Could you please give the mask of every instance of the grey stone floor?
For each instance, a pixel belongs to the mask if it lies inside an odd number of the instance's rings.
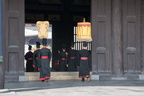
[[[0,89],[0,96],[37,96],[144,96],[144,81],[99,81],[83,82],[75,80],[76,81],[56,81],[42,82],[38,81],[30,82],[6,82],[5,85],[5,89]]]

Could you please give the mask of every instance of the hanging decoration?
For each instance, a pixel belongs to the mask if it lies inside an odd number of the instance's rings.
[[[84,17],[83,22],[78,22],[77,25],[77,30],[76,35],[77,33],[76,37],[77,41],[92,41],[92,36],[91,27],[91,23],[89,22],[85,22],[85,18]]]
[[[36,22],[36,26],[38,29],[38,37],[41,38],[48,38],[48,32],[49,22],[47,21],[38,21]]]

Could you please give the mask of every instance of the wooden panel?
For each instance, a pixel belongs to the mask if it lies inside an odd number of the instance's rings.
[[[92,0],[91,4],[92,6],[92,32],[93,36],[92,47],[92,69],[93,73],[110,73],[111,71],[111,45],[110,47],[111,43],[111,0]]]
[[[104,21],[102,22],[100,21],[98,22],[97,27],[98,28],[97,31],[98,31],[97,37],[101,38],[101,39],[98,39],[98,41],[97,41],[98,43],[97,43],[98,46],[105,46],[105,22]],[[102,38],[104,38],[102,39]]]
[[[9,46],[14,45],[18,45],[19,41],[18,39],[19,37],[19,33],[17,25],[18,27],[18,19],[12,18],[10,18],[9,21],[9,32],[11,32],[7,35],[10,36],[8,38]]]
[[[127,23],[127,45],[130,46],[135,46],[135,42],[136,38],[135,36],[136,36],[135,30],[136,32],[135,25],[136,27],[135,23]]]
[[[18,63],[19,63],[17,59],[18,57],[19,59],[18,53],[10,52],[8,58],[9,58],[9,62],[8,60],[9,64],[8,68],[9,66],[9,71],[13,73],[17,73],[18,67]]]
[[[128,53],[127,57],[128,55],[127,60],[128,58],[127,66],[127,70],[128,72],[132,72],[135,71],[135,66],[136,62],[135,55],[134,53]],[[134,66],[133,67],[133,65],[134,65]]]
[[[8,11],[15,11],[19,13],[19,7],[22,5],[19,5],[19,1],[17,0],[8,0]],[[21,2],[23,2],[22,0]]]
[[[98,54],[98,63],[97,61],[98,65],[98,72],[104,72],[105,70],[105,66],[102,65],[106,63],[105,60],[106,62],[105,58],[105,54]]]
[[[24,57],[24,0],[4,0],[3,4],[4,8],[4,23],[5,27],[4,32],[4,41],[6,41],[4,45],[4,53],[5,57],[4,59],[6,75],[6,80],[12,80],[17,81],[19,75],[24,75],[24,61],[23,63]]]
[[[140,6],[141,0],[123,0],[123,57],[124,71],[126,74],[129,73],[137,72],[136,73],[141,71],[140,64]]]

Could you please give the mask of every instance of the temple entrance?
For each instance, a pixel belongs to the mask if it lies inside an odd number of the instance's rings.
[[[36,28],[35,24],[36,24],[37,21],[49,21],[50,25],[51,24],[50,28],[52,33],[51,35],[51,39],[48,40],[50,44],[51,41],[52,55],[52,60],[51,67],[52,71],[57,71],[59,70],[56,65],[57,62],[59,57],[58,56],[59,53],[62,49],[62,45],[65,44],[66,46],[66,51],[68,52],[70,48],[71,42],[76,42],[75,47],[78,50],[80,50],[82,46],[81,47],[81,43],[76,41],[74,31],[75,31],[75,27],[77,24],[77,22],[82,22],[84,17],[86,20],[86,21],[90,22],[90,0],[48,0],[50,1],[44,0],[35,0],[35,2],[34,2],[30,0],[25,0],[25,25],[28,26],[24,28],[30,28],[31,27],[27,24],[35,25],[34,26],[32,26]],[[30,33],[25,29],[25,54],[28,50],[28,44],[33,45],[33,47],[35,47],[35,43],[36,41],[40,41],[41,42],[36,36],[28,36]],[[89,51],[91,51],[91,44],[89,44]],[[35,34],[33,30],[33,32],[31,30],[32,34]],[[32,29],[34,30],[36,29]],[[76,10],[77,9],[79,10]]]
[[[90,1],[88,0],[48,0],[50,1],[44,0],[35,0],[34,2],[31,0],[20,0],[22,1],[17,0],[11,1],[13,0],[4,0],[3,3],[3,20],[4,20],[3,24],[6,28],[3,29],[4,42],[5,41],[6,41],[3,45],[4,52],[3,52],[5,59],[4,57],[5,73],[6,73],[5,77],[6,81],[19,81],[24,78],[25,78],[24,57],[24,51],[25,49],[24,44],[26,39],[25,38],[25,24],[35,24],[37,20],[38,21],[49,21],[52,26],[52,52],[53,50],[52,70],[56,70],[54,68],[54,60],[56,60],[58,55],[58,50],[61,50],[62,44],[65,43],[68,52],[70,45],[73,40],[74,25],[76,27],[76,23],[83,20],[85,17],[86,21],[90,21]]]

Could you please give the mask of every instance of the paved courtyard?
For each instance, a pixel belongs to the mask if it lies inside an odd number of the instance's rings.
[[[5,85],[5,89],[0,89],[0,96],[144,96],[144,81],[99,81],[83,82],[76,80],[74,81],[56,81],[42,82],[38,81],[30,82],[6,82]]]

